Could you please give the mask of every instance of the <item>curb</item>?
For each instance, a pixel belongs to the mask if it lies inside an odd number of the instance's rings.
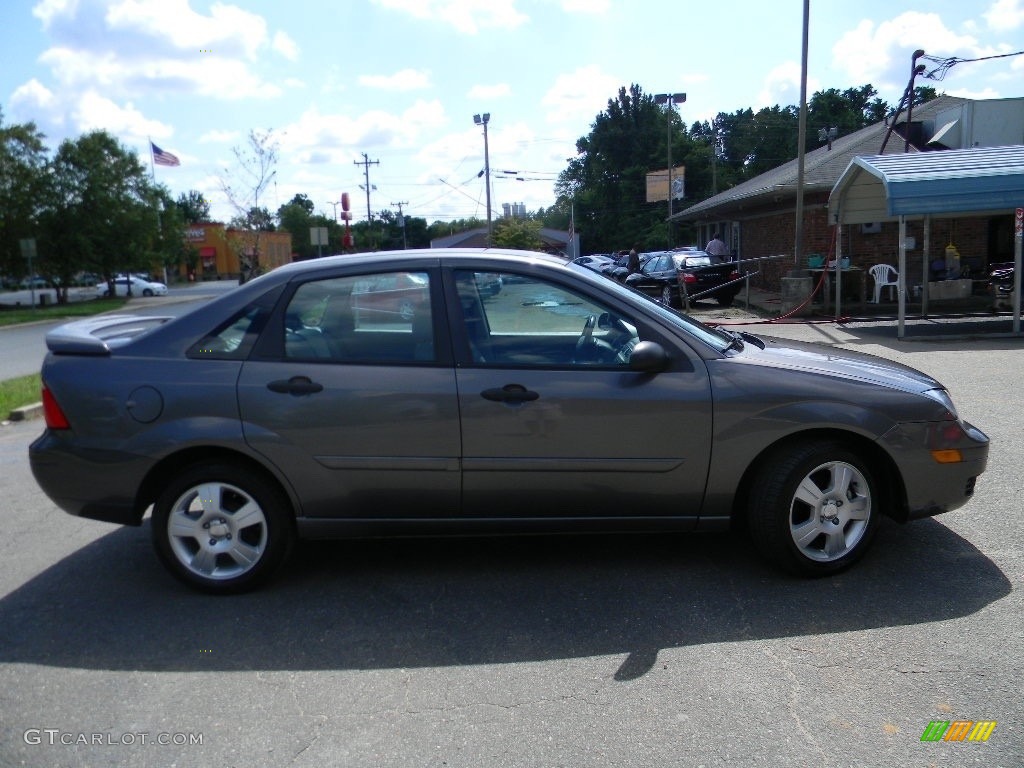
[[[40,417],[43,412],[43,406],[42,401],[15,409],[11,411],[8,417],[8,421],[13,422],[19,422]]]

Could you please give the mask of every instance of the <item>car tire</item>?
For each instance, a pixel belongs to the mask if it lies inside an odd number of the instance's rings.
[[[143,292],[143,296],[146,297],[152,297],[154,294],[152,290],[150,289],[144,289]]]
[[[670,285],[667,284],[662,287],[661,292],[661,302],[668,306],[673,306],[673,293],[672,289]]]
[[[724,307],[728,307],[732,305],[734,301],[735,295],[719,295],[721,296],[716,296],[716,300],[719,305]]]
[[[747,520],[754,544],[767,559],[791,573],[813,576],[832,574],[846,569],[863,556],[877,530],[880,514],[876,504],[878,498],[877,487],[867,463],[842,443],[835,441],[811,441],[776,452],[760,469],[751,488],[747,513]]]
[[[176,577],[188,585],[210,593],[234,593],[254,588],[267,579],[287,558],[295,538],[288,500],[267,477],[231,462],[192,466],[176,476],[159,495],[154,505],[151,523],[154,547],[163,565]]]

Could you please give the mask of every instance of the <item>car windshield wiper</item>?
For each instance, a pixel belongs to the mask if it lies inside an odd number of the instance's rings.
[[[742,351],[745,346],[742,334],[736,331],[724,329],[720,329],[728,336],[730,337],[730,342],[727,349],[732,348]]]

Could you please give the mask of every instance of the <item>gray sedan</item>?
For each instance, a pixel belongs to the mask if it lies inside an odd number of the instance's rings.
[[[613,530],[748,531],[768,561],[800,575],[837,573],[862,557],[884,515],[903,522],[952,510],[968,502],[988,459],[988,438],[958,415],[943,385],[917,370],[874,357],[708,327],[585,269],[535,253],[465,249],[331,257],[281,267],[175,319],[113,315],[72,322],[49,333],[42,373],[46,428],[29,450],[34,477],[52,500],[72,515],[137,526],[150,508],[155,551],[171,573],[194,587],[218,593],[252,588],[278,569],[297,538]],[[504,289],[495,296],[483,289],[497,274]]]

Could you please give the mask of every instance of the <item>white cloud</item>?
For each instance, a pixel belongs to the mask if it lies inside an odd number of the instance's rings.
[[[574,13],[600,15],[606,14],[611,8],[610,0],[562,0],[562,6],[564,11],[568,13]]]
[[[264,62],[269,48],[290,59],[298,56],[298,47],[287,34],[278,31],[271,42],[265,19],[235,6],[215,1],[206,16],[191,10],[188,0],[43,0],[34,10],[55,43],[39,56],[39,61],[50,69],[59,86],[57,96],[72,101],[84,89],[94,89],[116,99],[171,92],[196,94],[216,99],[274,98],[282,93],[280,87],[263,79],[256,68]]]
[[[148,119],[130,103],[122,107],[111,100],[92,91],[86,91],[79,99],[72,113],[76,126],[83,132],[95,130],[105,130],[127,143],[134,143],[144,140],[148,137],[165,138],[172,136],[173,128],[159,121]]]
[[[909,78],[912,52],[923,48],[928,55],[939,57],[952,56],[966,57],[988,55],[995,50],[983,45],[973,36],[957,34],[947,28],[939,15],[934,13],[906,12],[890,20],[877,23],[864,19],[855,28],[844,35],[833,46],[833,66],[847,74],[848,81],[861,84],[872,83],[880,92],[897,88],[901,91]]]
[[[274,34],[272,48],[289,60],[294,61],[298,59],[299,49],[295,41],[283,31],[279,31]]]
[[[990,28],[1001,32],[1019,27],[1024,25],[1024,2],[1020,0],[997,0],[982,14]]]
[[[218,130],[214,129],[205,133],[199,138],[199,143],[224,143],[233,142],[241,139],[241,132],[236,130]]]
[[[801,81],[801,66],[798,62],[788,61],[775,67],[765,74],[760,91],[757,98],[758,102],[754,109],[779,105],[796,105],[800,103]],[[807,99],[819,88],[818,82],[809,75],[807,86]]]
[[[515,9],[515,0],[503,0],[499,3],[492,0],[373,0],[376,4],[388,9],[403,12],[417,19],[428,21],[440,20],[453,26],[457,31],[467,34],[475,34],[482,28],[514,29],[527,22],[529,18]]]
[[[473,86],[467,94],[467,98],[471,100],[489,100],[502,98],[508,96],[511,90],[509,86],[504,84],[484,85]]]
[[[381,90],[401,92],[430,88],[430,73],[411,69],[404,69],[392,75],[363,75],[358,78],[358,82],[365,87]]]
[[[33,77],[26,83],[18,87],[11,96],[11,105],[17,107],[25,107],[26,111],[30,113],[35,110],[49,111],[55,106],[56,102],[53,92]]]
[[[133,61],[122,59],[110,52],[96,52],[59,47],[49,49],[41,55],[40,61],[50,66],[54,75],[63,86],[76,89],[87,86],[122,95],[140,94],[154,89],[195,93],[208,97],[232,100],[248,98],[271,98],[280,94],[280,87],[261,80],[243,61],[233,58],[199,54],[185,58],[157,57]]]
[[[108,7],[105,19],[111,30],[128,32],[170,42],[177,50],[198,52],[208,50],[217,55],[241,55],[252,61],[256,59],[261,48],[268,43],[267,25],[263,18],[235,6],[216,2],[210,8],[210,16],[205,16],[192,10],[188,0],[121,0]]]
[[[44,29],[48,28],[55,19],[62,16],[73,15],[78,5],[78,0],[42,0],[32,10],[33,15],[40,19],[43,23]]]
[[[360,150],[417,147],[425,131],[443,125],[445,120],[443,107],[439,101],[416,101],[400,115],[377,110],[362,112],[357,117],[335,114],[323,114],[315,107],[308,109],[294,122],[284,127],[280,132],[282,156],[303,164],[335,163],[344,166],[356,159]]]
[[[604,72],[596,64],[578,69],[571,73],[559,75],[552,86],[541,99],[541,104],[549,110],[547,117],[548,122],[574,122],[585,121],[587,125],[592,122],[598,112],[604,109],[609,98],[616,94],[623,85],[622,81]],[[599,105],[599,109],[595,111],[595,105]]]

